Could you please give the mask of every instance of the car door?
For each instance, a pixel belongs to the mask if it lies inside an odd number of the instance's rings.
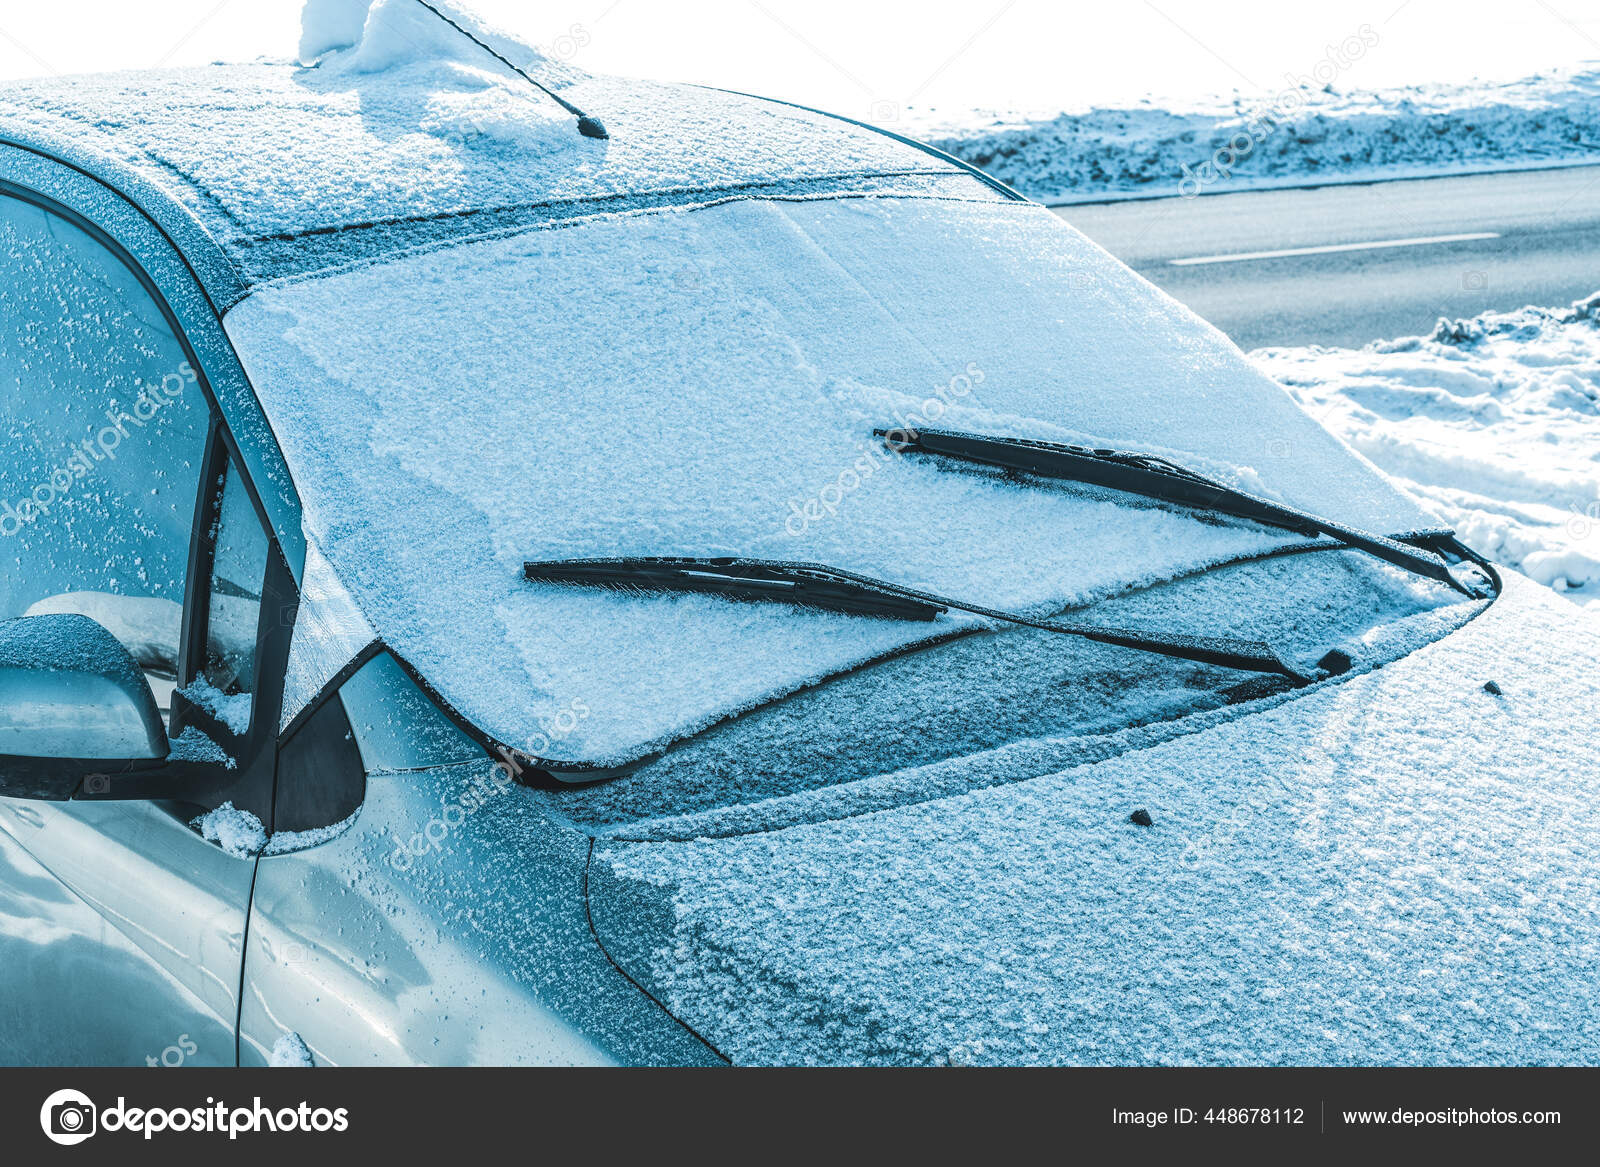
[[[0,798],[0,1064],[235,1065],[242,952],[256,859],[229,853],[190,826],[194,816],[228,796],[269,809],[277,710],[256,699],[262,678],[279,668],[276,603],[262,599],[286,578],[197,364],[150,280],[102,233],[58,206],[13,190],[0,195],[0,620],[64,611],[89,616],[114,634],[142,666],[170,719],[174,749],[202,763],[204,796],[177,801],[41,802]]]

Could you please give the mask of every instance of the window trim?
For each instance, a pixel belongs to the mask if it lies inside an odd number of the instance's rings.
[[[247,470],[232,452],[224,424],[214,412],[195,506],[180,644],[178,689],[173,698],[172,728],[174,735],[190,727],[200,730],[237,759],[238,769],[217,775],[235,775],[234,782],[219,782],[206,802],[232,801],[237,808],[254,813],[271,831],[275,801],[279,719],[290,646],[300,594],[259,502]],[[182,695],[181,690],[203,674],[216,545],[216,522],[221,501],[217,478],[236,472],[247,492],[268,545],[257,631],[251,726],[240,736]]]

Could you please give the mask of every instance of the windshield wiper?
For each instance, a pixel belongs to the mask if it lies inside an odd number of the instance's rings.
[[[1008,470],[1104,487],[1204,511],[1229,515],[1310,536],[1323,535],[1404,569],[1438,581],[1473,598],[1482,597],[1453,575],[1443,559],[1431,551],[1238,491],[1155,455],[1016,438],[996,437],[952,431],[876,429],[872,432],[898,452],[916,452],[998,467]]]
[[[945,612],[949,605],[899,592],[891,585],[815,565],[780,563],[734,558],[636,557],[626,558],[530,562],[525,565],[525,578],[534,582],[576,584],[642,591],[687,591],[721,595],[732,599],[781,602],[853,614],[929,622]]]
[[[524,569],[525,578],[534,582],[596,586],[635,591],[678,591],[716,594],[735,600],[773,601],[854,614],[927,622],[952,609],[1007,623],[1083,638],[1092,641],[1236,670],[1277,675],[1301,684],[1311,680],[1284,663],[1267,644],[1242,639],[1142,632],[1033,617],[942,597],[825,565],[740,558],[626,557],[622,558],[528,562]]]

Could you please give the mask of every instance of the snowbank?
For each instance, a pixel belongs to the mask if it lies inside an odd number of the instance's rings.
[[[1469,545],[1600,613],[1600,295],[1561,311],[1531,308],[1464,321],[1441,321],[1431,336],[1372,343],[1363,349],[1287,348],[1261,350],[1251,355],[1262,368],[1292,391],[1316,417],[1444,516]]]
[[[1435,85],[1366,92],[1291,88],[1265,99],[1217,98],[1186,108],[1088,108],[1040,118],[980,111],[953,119],[927,113],[910,131],[1044,202],[1081,202],[1133,196],[1193,195],[1263,187],[1600,162],[1600,67],[1546,73],[1503,85]]]

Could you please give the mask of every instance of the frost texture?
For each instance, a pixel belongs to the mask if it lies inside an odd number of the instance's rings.
[[[183,607],[176,601],[154,597],[124,596],[92,591],[74,591],[39,600],[28,607],[22,615],[79,614],[93,620],[112,634],[144,669],[176,673]]]
[[[230,770],[237,768],[237,761],[202,731],[196,727],[190,726],[185,728],[171,743],[170,760],[221,765]]]
[[[313,70],[277,65],[224,66],[0,85],[0,114],[12,131],[56,149],[116,156],[177,198],[223,248],[248,283],[338,265],[423,242],[487,232],[546,215],[606,213],[662,199],[685,200],[694,192],[792,187],[797,195],[851,188],[876,175],[899,189],[917,189],[933,174],[958,185],[966,197],[994,199],[994,193],[923,151],[822,115],[696,88],[583,76],[563,66],[541,63],[533,75],[603,120],[613,136],[604,142],[580,136],[572,115],[442,23],[453,40],[441,56],[431,52],[373,73],[350,66],[355,53],[335,53]],[[354,233],[328,231],[357,224],[377,225]],[[514,61],[516,48],[492,41]]]
[[[728,839],[599,847],[591,885],[596,925],[608,949],[672,1009],[738,1063],[949,1064],[1567,1064],[1600,1062],[1600,1009],[1591,972],[1600,953],[1600,878],[1594,861],[1600,806],[1594,742],[1600,739],[1600,626],[1515,574],[1503,598],[1461,631],[1381,669],[1192,734],[1098,762],[924,804]],[[1153,829],[1127,823],[1134,808],[1148,809]]]

